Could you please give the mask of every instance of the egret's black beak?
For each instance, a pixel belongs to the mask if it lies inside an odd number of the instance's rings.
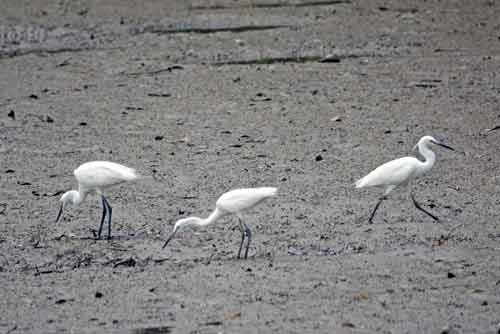
[[[433,141],[433,143],[442,147],[446,148],[450,150],[455,151],[455,149],[454,148],[442,143],[437,141]]]
[[[498,125],[494,127],[489,129],[486,129],[486,132],[489,132],[500,129],[500,125]]]
[[[61,217],[63,212],[64,204],[65,203],[61,203],[61,204],[57,217],[55,222],[57,223]]]
[[[172,240],[176,232],[175,230],[168,238],[162,248],[165,248],[170,241]]]

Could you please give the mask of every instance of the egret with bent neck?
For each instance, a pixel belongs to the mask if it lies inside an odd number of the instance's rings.
[[[59,212],[56,219],[56,223],[61,218],[64,210],[68,204],[77,206],[84,200],[89,193],[94,192],[101,196],[103,208],[102,217],[96,239],[100,239],[106,214],[108,214],[108,239],[111,239],[111,225],[112,209],[103,192],[109,187],[139,178],[134,169],[116,163],[105,161],[91,161],[83,164],[73,171],[78,183],[78,190],[71,190],[63,194],[60,200],[61,204]]]
[[[248,258],[248,252],[252,237],[251,230],[241,217],[241,213],[254,207],[266,199],[277,194],[277,188],[271,187],[256,188],[236,189],[223,194],[217,201],[215,210],[206,218],[192,217],[185,218],[178,220],[175,224],[172,232],[164,244],[163,248],[165,248],[175,235],[179,229],[188,226],[205,226],[215,222],[222,217],[231,214],[235,214],[238,218],[241,235],[241,240],[237,258],[240,258],[245,236],[247,237],[247,243],[244,258]]]

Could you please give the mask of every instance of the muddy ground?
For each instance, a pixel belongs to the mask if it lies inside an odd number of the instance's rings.
[[[485,134],[484,130],[500,123],[499,99],[500,87],[500,3],[493,1],[291,1],[106,1],[46,1],[5,0],[1,2],[0,93],[0,333],[498,333],[500,320],[499,131]],[[413,185],[417,199],[441,219],[437,224],[414,208],[403,190],[384,203],[371,226],[366,221],[382,189],[353,189],[352,182],[386,160],[409,154],[419,138],[429,133],[457,148],[457,153],[436,148],[438,160],[432,172]],[[117,187],[108,194],[114,216],[114,240],[93,240],[102,210],[96,196],[67,211],[62,222],[54,223],[61,193],[76,186],[72,170],[88,160],[111,160],[136,168],[145,177],[138,182]],[[235,219],[227,218],[207,228],[182,231],[166,250],[160,249],[175,220],[190,215],[208,215],[220,194],[234,187],[279,186],[279,195],[245,215],[255,234],[248,261],[235,259],[240,237]]]

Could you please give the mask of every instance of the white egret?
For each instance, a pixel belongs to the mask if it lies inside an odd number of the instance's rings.
[[[106,214],[108,214],[108,239],[111,239],[111,227],[112,209],[104,194],[104,190],[112,186],[125,182],[135,180],[138,176],[134,169],[116,163],[105,161],[91,161],[83,164],[73,171],[78,183],[78,190],[71,190],[63,194],[60,200],[61,204],[56,220],[57,223],[62,215],[63,211],[68,204],[79,205],[89,193],[94,192],[101,196],[103,208],[102,216],[97,236],[100,239]]]
[[[411,197],[413,203],[417,209],[427,214],[435,220],[438,220],[438,218],[421,207],[411,192],[410,181],[421,176],[427,172],[433,167],[436,158],[434,153],[429,147],[431,143],[451,150],[455,150],[430,136],[424,136],[418,142],[413,149],[418,148],[419,152],[426,160],[422,161],[414,157],[405,157],[393,160],[383,164],[372,171],[369,174],[355,182],[356,188],[362,188],[368,186],[382,186],[386,187],[383,195],[377,203],[369,219],[369,223],[372,223],[373,218],[382,201],[386,199],[388,194],[398,186],[401,185],[408,187],[408,193]]]
[[[215,222],[217,220],[222,217],[230,214],[234,214],[238,217],[241,234],[241,241],[237,257],[240,258],[243,245],[245,238],[245,234],[248,238],[244,258],[247,258],[252,236],[251,230],[243,220],[240,214],[244,211],[254,207],[266,199],[277,194],[277,188],[271,187],[261,187],[259,188],[255,188],[237,189],[227,192],[220,196],[216,203],[215,209],[208,217],[204,219],[196,217],[190,217],[181,219],[176,222],[174,226],[173,231],[164,244],[163,248],[165,248],[170,241],[181,227],[192,225],[199,226],[205,226]]]

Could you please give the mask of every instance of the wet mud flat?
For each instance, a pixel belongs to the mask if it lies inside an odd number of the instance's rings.
[[[300,1],[184,1],[155,2],[115,1],[91,5],[83,1],[2,2],[0,62],[0,267],[0,333],[247,333],[264,332],[315,333],[497,333],[500,324],[499,131],[483,131],[499,124],[500,6],[496,2],[428,1],[416,4],[408,1]],[[377,189],[355,190],[352,183],[386,160],[410,154],[419,137],[428,134],[447,141],[457,152],[436,149],[437,162],[432,172],[413,185],[417,200],[440,219],[437,224],[414,208],[401,191],[384,202],[372,225],[366,221],[381,192]],[[110,160],[136,168],[146,179],[111,190],[109,200],[113,208],[113,241],[92,240],[102,210],[96,197],[67,212],[62,222],[54,224],[60,194],[75,187],[72,169],[88,160]],[[248,261],[235,259],[240,237],[236,218],[229,218],[203,229],[181,231],[166,249],[160,249],[175,220],[190,215],[207,216],[219,195],[234,187],[277,186],[280,194],[244,216],[254,235]]]

